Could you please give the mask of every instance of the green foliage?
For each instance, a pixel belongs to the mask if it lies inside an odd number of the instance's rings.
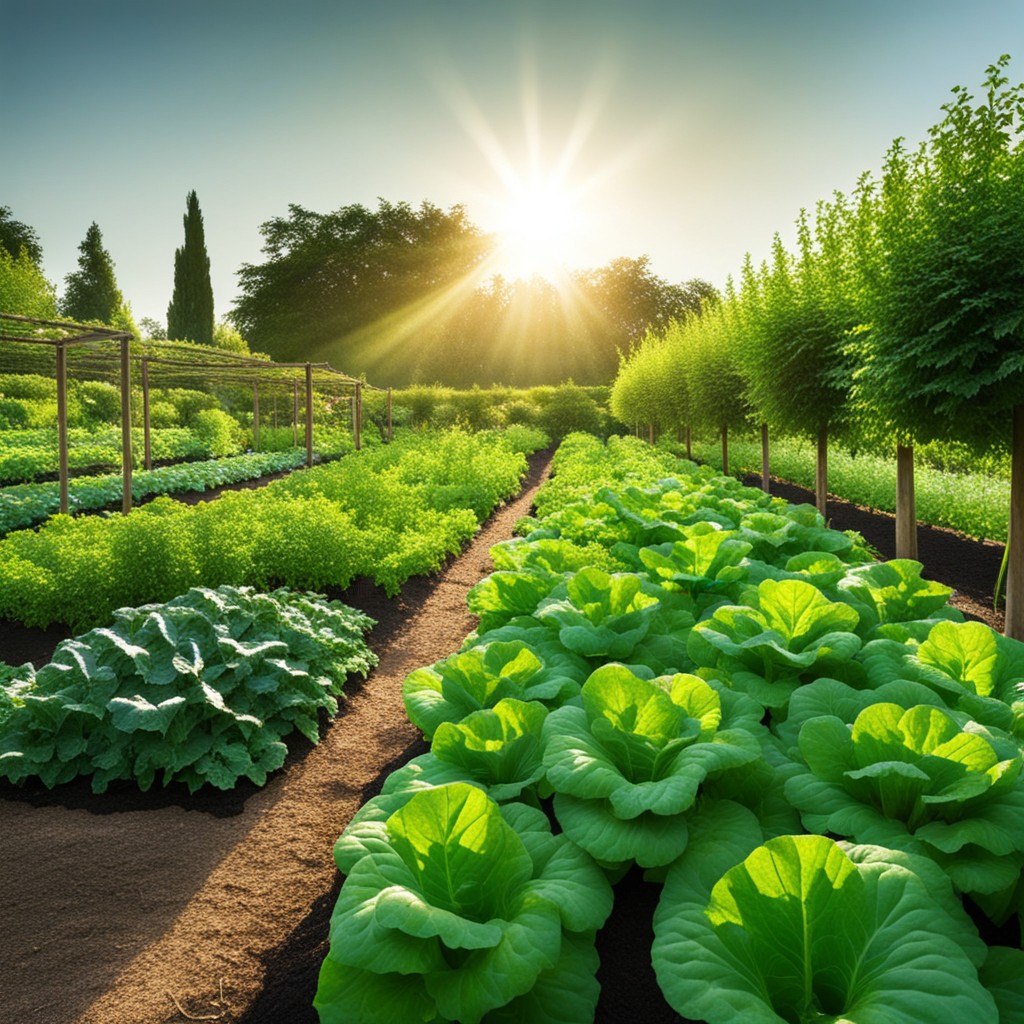
[[[24,248],[14,256],[0,243],[0,311],[41,319],[55,319],[57,315],[57,303],[55,287],[43,274],[40,268]]]
[[[88,229],[79,249],[78,270],[66,276],[64,293],[60,303],[60,312],[66,317],[77,322],[93,321],[102,324],[115,326],[115,320],[124,307],[124,300],[116,282],[113,261],[103,245],[101,231],[94,221]]]
[[[0,249],[16,260],[23,254],[38,268],[41,264],[43,256],[37,233],[34,228],[19,221],[14,220],[11,208],[7,206],[0,206]],[[18,311],[0,301],[0,310],[7,312],[18,312]],[[32,316],[33,314],[21,314]]]
[[[201,409],[195,415],[193,421],[194,432],[212,456],[216,457],[237,454],[244,447],[242,431],[237,421],[227,413],[218,408]]]
[[[566,706],[551,712],[544,723],[544,761],[548,781],[555,792],[554,810],[565,833],[601,863],[614,866],[635,862],[645,867],[666,865],[679,856],[688,841],[685,813],[694,803],[705,777],[758,760],[761,747],[755,735],[763,709],[755,701],[685,673],[647,681],[621,665],[609,664],[592,673],[581,690],[581,706]]]
[[[200,344],[209,345],[214,343],[214,307],[212,286],[210,278],[210,261],[206,249],[203,221],[196,193],[193,189],[186,198],[187,209],[184,218],[184,245],[176,250],[174,260],[174,287],[167,313],[167,334],[169,338],[190,341]]]
[[[502,809],[478,789],[461,782],[418,791],[379,825],[374,845],[351,865],[332,917],[329,952],[323,963],[315,1003],[322,1022],[380,1024],[397,1020],[436,1019],[466,1022],[528,1020],[540,1024],[591,1018],[599,991],[594,976],[593,937],[612,909],[609,883],[588,857],[563,836],[553,836],[543,813],[516,803]],[[375,925],[368,930],[363,922],[369,912]]]
[[[248,589],[195,589],[165,604],[118,609],[111,625],[60,643],[51,662],[34,673],[29,685],[5,683],[4,691],[15,706],[0,722],[0,775],[17,784],[37,775],[49,788],[81,775],[91,775],[93,792],[102,793],[114,780],[131,779],[145,792],[156,782],[184,782],[192,792],[206,784],[230,790],[242,776],[259,785],[285,760],[284,738],[298,728],[314,744],[318,739],[318,711],[335,712],[346,674],[366,674],[377,660],[362,638],[374,621],[338,602],[285,590],[260,595]]]
[[[750,813],[726,802],[709,807],[692,824],[690,846],[670,871],[656,914],[652,958],[660,985],[673,1009],[687,1018],[715,1024],[775,1024],[813,1019],[914,1024],[957,1018],[994,1024],[1000,1019],[992,997],[983,987],[976,972],[985,955],[966,916],[950,896],[948,883],[926,860],[875,847],[840,844],[821,836],[784,836],[762,843],[760,827]]]

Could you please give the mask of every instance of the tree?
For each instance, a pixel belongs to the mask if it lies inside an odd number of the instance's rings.
[[[24,251],[27,255],[29,260],[38,267],[42,262],[42,248],[39,242],[35,229],[21,222],[14,220],[11,208],[3,205],[0,209],[0,248],[16,258]]]
[[[163,324],[158,321],[154,318],[144,317],[139,320],[139,327],[143,338],[147,340],[166,340],[168,337],[167,331]]]
[[[32,260],[27,249],[22,248],[17,257],[11,255],[4,246],[0,246],[0,311],[13,314],[43,319],[54,319],[57,315],[57,305],[54,285],[45,278],[41,270]]]
[[[210,262],[206,249],[203,220],[195,190],[187,195],[187,208],[183,219],[185,236],[184,245],[176,250],[174,262],[174,288],[167,315],[167,334],[172,339],[187,340],[206,345],[212,344],[214,328],[214,303],[210,272]]]
[[[243,265],[239,273],[240,297],[229,317],[252,346],[279,359],[326,358],[353,374],[408,373],[410,362],[417,358],[438,322],[450,317],[477,285],[482,262],[492,243],[468,218],[460,205],[445,211],[425,201],[417,210],[406,203],[393,203],[380,199],[376,211],[356,203],[325,215],[291,204],[287,215],[262,224],[264,263]]]
[[[60,303],[61,313],[70,319],[78,322],[95,321],[105,324],[113,324],[119,320],[123,320],[126,309],[122,295],[117,286],[112,259],[103,247],[101,233],[97,223],[93,221],[79,247],[78,271],[66,275],[64,294]]]

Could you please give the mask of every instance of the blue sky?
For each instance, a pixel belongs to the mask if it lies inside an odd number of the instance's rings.
[[[511,181],[558,174],[558,193],[573,213],[560,238],[560,256],[572,267],[597,267],[618,256],[649,255],[653,272],[673,282],[700,276],[721,286],[748,252],[764,259],[776,230],[789,240],[797,213],[837,190],[850,192],[860,172],[878,169],[894,136],[921,141],[957,83],[979,92],[986,66],[1010,52],[1010,78],[1024,80],[1024,3],[1019,0],[774,0],[519,1],[385,0],[376,4],[343,0],[0,0],[0,203],[36,229],[44,250],[44,270],[59,286],[76,265],[78,245],[92,220],[98,223],[135,317],[165,318],[188,191],[196,189],[204,216],[218,318],[232,306],[239,266],[261,260],[259,225],[296,203],[320,212],[383,199],[450,206],[462,202],[474,223],[494,231],[507,216]]]

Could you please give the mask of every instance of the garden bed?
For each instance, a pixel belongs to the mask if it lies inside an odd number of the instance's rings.
[[[411,580],[393,601],[362,580],[339,597],[380,621],[369,640],[382,661],[367,682],[350,681],[340,715],[325,727],[320,746],[296,745],[285,767],[262,790],[246,784],[229,793],[189,793],[183,788],[142,794],[125,784],[96,797],[82,780],[58,788],[0,786],[0,900],[6,911],[0,939],[0,1001],[9,1019],[44,1024],[166,1024],[192,1019],[269,1024],[316,1022],[311,1002],[339,881],[330,848],[356,807],[377,791],[390,770],[426,748],[403,712],[400,684],[408,672],[453,652],[475,624],[464,602],[467,589],[492,569],[486,552],[527,512],[548,460],[535,455],[523,494],[493,515],[465,553],[436,578]],[[616,887],[615,910],[598,939],[602,991],[597,1024],[627,1020],[658,1024],[681,1021],[660,996],[650,964],[651,920],[659,889],[632,871]],[[920,542],[926,576],[957,587],[959,607],[1001,629],[989,607],[1002,547],[969,540],[949,531],[922,528]],[[892,557],[893,518],[835,500],[828,505],[833,528],[859,530],[886,557]],[[63,633],[0,628],[4,661],[46,660]],[[779,483],[772,490],[790,500],[809,501],[808,492]]]

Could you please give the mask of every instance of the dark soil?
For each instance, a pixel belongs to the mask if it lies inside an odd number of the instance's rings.
[[[51,792],[40,786],[0,787],[0,905],[5,909],[0,939],[0,1017],[29,1024],[165,1024],[200,1019],[249,1024],[317,1024],[311,1004],[327,942],[328,923],[341,881],[331,859],[331,845],[357,807],[378,790],[390,771],[427,748],[404,714],[400,684],[409,671],[453,652],[475,625],[464,604],[467,588],[492,570],[487,552],[531,506],[533,492],[547,473],[548,454],[534,457],[523,495],[496,513],[466,552],[435,578],[411,580],[391,601],[364,579],[337,596],[379,620],[369,640],[382,661],[367,681],[350,681],[342,710],[324,729],[321,744],[296,743],[285,767],[261,789],[247,785],[228,793],[188,793],[183,788],[143,794],[126,784],[97,797],[81,779]],[[650,965],[651,922],[660,889],[633,869],[617,885],[613,914],[598,937],[602,991],[596,1024],[679,1024],[682,1019],[664,1001]],[[969,540],[950,531],[922,527],[919,542],[924,575],[956,587],[959,607],[1001,630],[1001,616],[991,613],[991,595],[1003,547]],[[828,508],[832,527],[858,530],[883,557],[893,557],[893,517],[833,499]],[[0,622],[0,657],[9,663],[46,662],[66,629],[40,631]],[[796,502],[814,501],[810,492],[774,481],[772,491]]]

